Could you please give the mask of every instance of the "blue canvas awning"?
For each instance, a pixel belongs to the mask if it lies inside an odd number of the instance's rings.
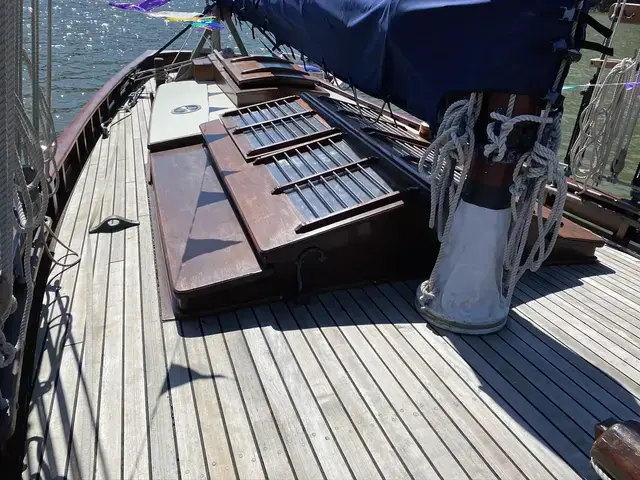
[[[573,8],[573,0],[234,0],[234,13],[241,19],[271,32],[279,44],[292,46],[343,80],[348,81],[369,95],[386,99],[418,117],[436,124],[436,112],[443,95],[449,92],[488,91],[543,95],[552,87],[562,54],[554,50],[554,43],[563,39],[570,46],[571,21],[563,19],[563,7]]]

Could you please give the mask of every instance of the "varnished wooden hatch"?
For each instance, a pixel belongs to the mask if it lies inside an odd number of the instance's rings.
[[[226,112],[217,120],[200,125],[204,145],[155,153],[150,156],[160,230],[172,293],[181,311],[217,311],[280,297],[298,297],[312,292],[384,280],[426,277],[440,247],[428,226],[428,190],[414,181],[415,169],[389,152],[392,148],[379,148],[382,141],[404,142],[422,149],[425,143],[403,126],[371,123],[354,127],[342,123],[318,105],[320,101],[304,94],[266,102]],[[353,119],[351,114],[338,111],[339,118]],[[590,258],[589,251],[578,251],[580,258]]]
[[[206,82],[215,81],[222,90],[237,107],[241,107],[298,94],[305,92],[317,95],[328,95],[328,92],[316,85],[316,79],[302,68],[288,61],[273,57],[252,56],[244,57],[224,58],[218,51],[208,56],[196,59],[193,62],[195,80]]]
[[[215,52],[216,57],[223,65],[226,71],[240,88],[277,85],[297,85],[310,87],[315,84],[315,79],[301,66],[297,65],[286,59],[270,56],[250,56],[230,58],[224,58],[219,52]]]

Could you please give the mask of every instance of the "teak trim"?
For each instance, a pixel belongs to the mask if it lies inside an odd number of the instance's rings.
[[[300,76],[305,77],[310,77],[308,73],[295,68],[291,68],[276,66],[263,66],[261,67],[250,68],[239,72],[243,75],[247,75],[261,73],[281,72],[290,75]]]
[[[238,57],[227,59],[219,55],[219,58],[225,62],[234,63],[246,61],[255,61],[259,62],[262,61],[267,61],[292,64],[292,61],[281,58],[272,56],[262,55],[253,55]]]

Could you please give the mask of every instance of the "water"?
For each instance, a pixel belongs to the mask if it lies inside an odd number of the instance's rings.
[[[56,127],[60,131],[68,124],[92,94],[125,65],[137,57],[145,50],[158,48],[181,29],[179,24],[167,24],[162,20],[149,18],[137,13],[120,11],[108,6],[106,0],[65,0],[54,4],[53,57],[53,89],[52,102]],[[618,28],[614,45],[616,58],[633,55],[635,49],[640,48],[640,25],[621,24]],[[560,153],[562,158],[575,121],[581,98],[578,90],[566,91],[565,114],[563,128],[564,146]],[[572,66],[565,84],[587,84],[596,70],[589,63],[590,58],[598,57],[597,53],[585,51],[582,60]],[[630,181],[640,160],[640,126],[632,142],[627,160],[627,166],[621,176],[623,180]],[[202,11],[203,0],[173,0],[165,8],[183,11]],[[241,33],[250,52],[264,53],[265,49],[259,41],[253,40],[249,30],[245,29]],[[623,195],[628,195],[628,191],[622,185],[602,185],[607,190]],[[223,46],[235,46],[231,37],[224,29],[222,35]],[[605,14],[593,14],[600,22],[609,25]],[[195,33],[187,43],[186,47],[191,48],[197,40]],[[596,33],[589,37],[594,41],[602,41]],[[180,39],[172,48],[180,48],[184,40]],[[44,11],[42,17],[47,17]]]

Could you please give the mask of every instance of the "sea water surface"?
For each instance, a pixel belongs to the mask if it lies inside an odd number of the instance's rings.
[[[106,0],[62,0],[54,3],[52,99],[53,112],[57,130],[62,131],[93,93],[122,68],[146,50],[159,48],[182,28],[180,24],[169,23],[133,12],[122,11],[109,6]],[[616,58],[632,56],[635,50],[640,47],[640,25],[621,24],[617,30],[614,45]],[[595,71],[588,61],[599,54],[585,51],[581,61],[573,65],[565,85],[580,85],[589,83]],[[563,125],[563,143],[565,147],[576,119],[581,98],[580,89],[566,91],[565,114]],[[640,160],[640,128],[637,128],[630,150],[625,170],[620,178],[630,181]],[[196,12],[203,10],[204,0],[172,0],[163,9]],[[251,53],[265,53],[265,49],[259,41],[254,41],[248,28],[239,31]],[[227,30],[222,30],[222,46],[234,46],[233,40]],[[627,189],[618,185],[603,185],[608,190],[627,196]],[[185,48],[190,48],[198,41],[195,34],[187,40]],[[593,14],[600,21],[608,26],[609,22],[604,14]],[[46,5],[41,7],[41,17],[44,23],[47,15]],[[185,39],[181,38],[171,48],[180,49]],[[30,13],[30,0],[25,1],[25,15]],[[40,35],[43,40],[46,35],[43,24]],[[25,42],[30,42],[28,30],[25,36]],[[591,39],[595,41],[602,40],[594,34]],[[42,65],[44,65],[44,51],[41,51]],[[561,149],[560,156],[564,159],[564,153]]]

